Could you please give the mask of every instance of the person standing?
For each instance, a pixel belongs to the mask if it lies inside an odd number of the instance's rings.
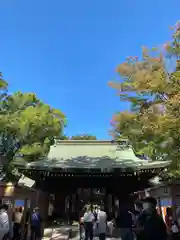
[[[115,221],[116,221],[116,225],[118,237],[120,237],[121,240],[134,240],[134,235],[132,229],[132,227],[133,223],[131,214],[128,210],[128,208],[126,204],[123,204],[120,208],[118,212],[118,214]]]
[[[99,240],[105,240],[106,236],[107,224],[107,215],[105,211],[104,212],[104,208],[101,204],[100,209],[97,214],[97,229],[99,237]]]
[[[93,212],[94,216],[96,222],[97,220],[98,212],[99,210],[97,206],[96,205]]]
[[[84,235],[83,237],[84,233],[84,218],[83,218],[85,210],[84,207],[80,210],[79,215],[79,226],[80,240],[84,238]]]
[[[50,202],[48,208],[48,219],[51,225],[54,219],[53,218],[54,212],[54,208],[53,203]]]
[[[20,209],[16,208],[15,210],[13,218],[14,225],[13,228],[13,239],[15,240],[19,240],[20,238],[22,227],[22,222],[23,214],[22,207],[18,208]]]
[[[0,207],[0,240],[2,240],[7,236],[8,236],[10,230],[9,217],[7,211],[7,206],[5,204],[1,204]]]
[[[173,222],[173,217],[172,208],[169,208],[169,206],[166,210],[165,221],[167,228],[168,232],[171,234]]]
[[[134,205],[134,209],[135,211],[134,212],[136,217],[136,221],[141,213],[142,213],[143,209],[143,205],[141,201],[139,200],[137,201],[136,201]]]
[[[41,238],[41,225],[42,221],[39,211],[40,210],[36,207],[33,211],[31,217],[31,240],[40,240]]]
[[[156,209],[157,203],[156,199],[152,197],[148,197],[143,200],[143,210],[141,214],[140,214],[137,222],[141,233],[142,239],[147,240],[167,240],[168,235],[167,234],[167,229],[162,217],[158,214]]]
[[[94,219],[94,215],[90,207],[87,207],[86,211],[83,218],[84,222],[85,236],[85,240],[89,240],[88,239],[92,240],[93,238],[93,229]]]
[[[114,225],[114,220],[110,220],[112,221],[108,221],[107,224],[108,235],[112,237],[113,233],[114,233],[114,228],[115,230]],[[106,235],[107,235],[107,234],[106,233]]]
[[[176,212],[176,216],[179,229],[180,227],[180,206],[178,208],[177,206]]]
[[[24,232],[24,239],[26,240],[28,238],[29,230],[30,216],[31,216],[30,212],[31,214],[30,209],[31,208],[28,208],[24,217],[25,217],[25,221]]]

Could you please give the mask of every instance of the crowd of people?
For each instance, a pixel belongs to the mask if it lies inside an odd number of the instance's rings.
[[[41,225],[42,221],[38,208],[34,208],[31,212],[30,210],[26,212],[26,214],[25,215],[22,207],[16,208],[15,209],[13,213],[10,213],[9,208],[8,210],[8,205],[4,204],[0,204],[0,240],[11,240],[9,239],[16,240],[26,240],[28,236],[28,232],[30,228],[30,239],[33,240],[40,240],[41,238],[41,232],[42,228]]]
[[[171,208],[166,208],[168,209],[164,220],[157,210],[157,200],[151,197],[146,198],[136,202],[133,207],[127,204],[121,204],[116,213],[113,219],[109,219],[109,217],[105,210],[103,205],[92,207],[92,205],[86,206],[81,214],[79,224],[80,236],[80,240],[93,240],[94,237],[98,237],[101,240],[105,240],[108,235],[123,240],[167,240],[180,239],[180,218],[178,214],[174,214]],[[23,207],[15,208],[13,214],[9,213],[8,205],[4,204],[0,204],[0,240],[7,240],[11,239],[14,240],[27,239],[28,233],[30,231],[30,240],[40,240],[42,236],[42,220],[38,208],[35,208],[31,211],[23,211]]]
[[[80,239],[91,240],[95,237],[99,237],[99,240],[105,240],[106,236],[110,235],[122,240],[159,240],[176,239],[180,239],[180,226],[178,225],[178,221],[176,221],[171,208],[167,208],[167,214],[164,220],[157,210],[157,200],[151,197],[148,197],[139,201],[134,204],[133,208],[128,206],[127,204],[123,204],[119,207],[113,220],[108,221],[108,216],[104,210],[103,206],[92,208],[92,206],[89,206],[84,209],[84,213],[80,218]]]

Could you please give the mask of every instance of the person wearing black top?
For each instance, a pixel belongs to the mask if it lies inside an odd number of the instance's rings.
[[[28,236],[28,228],[30,220],[30,208],[28,208],[26,213],[25,218],[24,232],[24,239],[26,240]]]
[[[132,229],[132,227],[133,223],[131,214],[128,210],[127,206],[125,204],[121,206],[119,210],[115,221],[116,223],[116,227],[118,231],[118,237],[119,237],[123,240],[132,240],[134,239],[134,235]]]
[[[139,216],[137,220],[137,224],[139,227],[141,235],[141,239],[146,240],[167,240],[167,231],[166,226],[162,218],[157,212],[156,207],[157,203],[156,199],[151,197],[148,197],[143,200],[143,210],[141,214]]]
[[[94,218],[95,223],[97,220],[98,213],[98,209],[99,208],[95,207],[93,212],[95,220]]]

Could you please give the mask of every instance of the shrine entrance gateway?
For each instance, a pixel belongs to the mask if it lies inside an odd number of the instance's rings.
[[[52,202],[56,211],[56,218],[64,218],[70,215],[73,220],[78,220],[80,214],[85,205],[102,205],[104,206],[106,211],[110,216],[114,215],[115,210],[118,206],[119,205],[119,201],[117,197],[116,197],[112,194],[108,194],[106,189],[104,188],[101,189],[97,188],[90,189],[90,188],[85,189],[79,188],[78,187],[77,193],[73,193],[73,194],[69,193],[69,195],[64,195],[63,197],[61,193],[53,194],[50,195],[50,202]]]
[[[119,205],[123,202],[131,202],[130,193],[134,192],[137,189],[145,189],[148,185],[149,175],[151,172],[142,171],[140,176],[137,174],[132,172],[124,173],[117,170],[109,173],[100,173],[102,172],[94,173],[91,171],[89,174],[85,173],[63,173],[58,178],[58,173],[55,173],[48,177],[43,180],[37,179],[37,187],[50,194],[50,202],[52,202],[56,211],[57,218],[63,218],[70,214],[73,219],[77,219],[83,207],[87,204],[100,205],[102,204],[108,214],[108,216],[113,217]]]
[[[76,214],[84,203],[91,202],[97,204],[103,203],[108,212],[113,212],[119,202],[126,201],[130,193],[149,187],[149,179],[160,173],[170,162],[162,161],[152,161],[138,158],[127,141],[118,142],[110,141],[84,140],[56,140],[56,144],[52,146],[46,159],[32,163],[23,162],[21,158],[14,162],[14,165],[26,176],[36,181],[36,188],[40,189],[45,192],[51,194],[50,201],[54,202],[56,210],[59,215],[68,213]],[[53,200],[51,199],[53,195]]]

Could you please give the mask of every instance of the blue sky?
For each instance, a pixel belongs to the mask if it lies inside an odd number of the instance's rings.
[[[179,10],[180,4],[179,0],[152,0],[150,1],[138,0],[53,0],[0,0],[0,7],[1,11],[0,16],[0,52],[1,56],[0,65],[0,69],[3,73],[5,78],[9,83],[11,91],[35,92],[37,96],[47,103],[63,111],[67,115],[68,121],[68,128],[65,130],[66,134],[71,135],[82,133],[89,133],[95,135],[100,139],[109,139],[108,132],[110,128],[109,122],[114,112],[123,110],[128,108],[127,104],[120,102],[114,91],[107,86],[108,81],[117,77],[115,71],[116,66],[125,60],[126,56],[133,55],[140,55],[142,45],[153,46],[163,43],[168,40],[170,35],[169,26],[173,25],[176,21],[180,19],[180,14]]]

